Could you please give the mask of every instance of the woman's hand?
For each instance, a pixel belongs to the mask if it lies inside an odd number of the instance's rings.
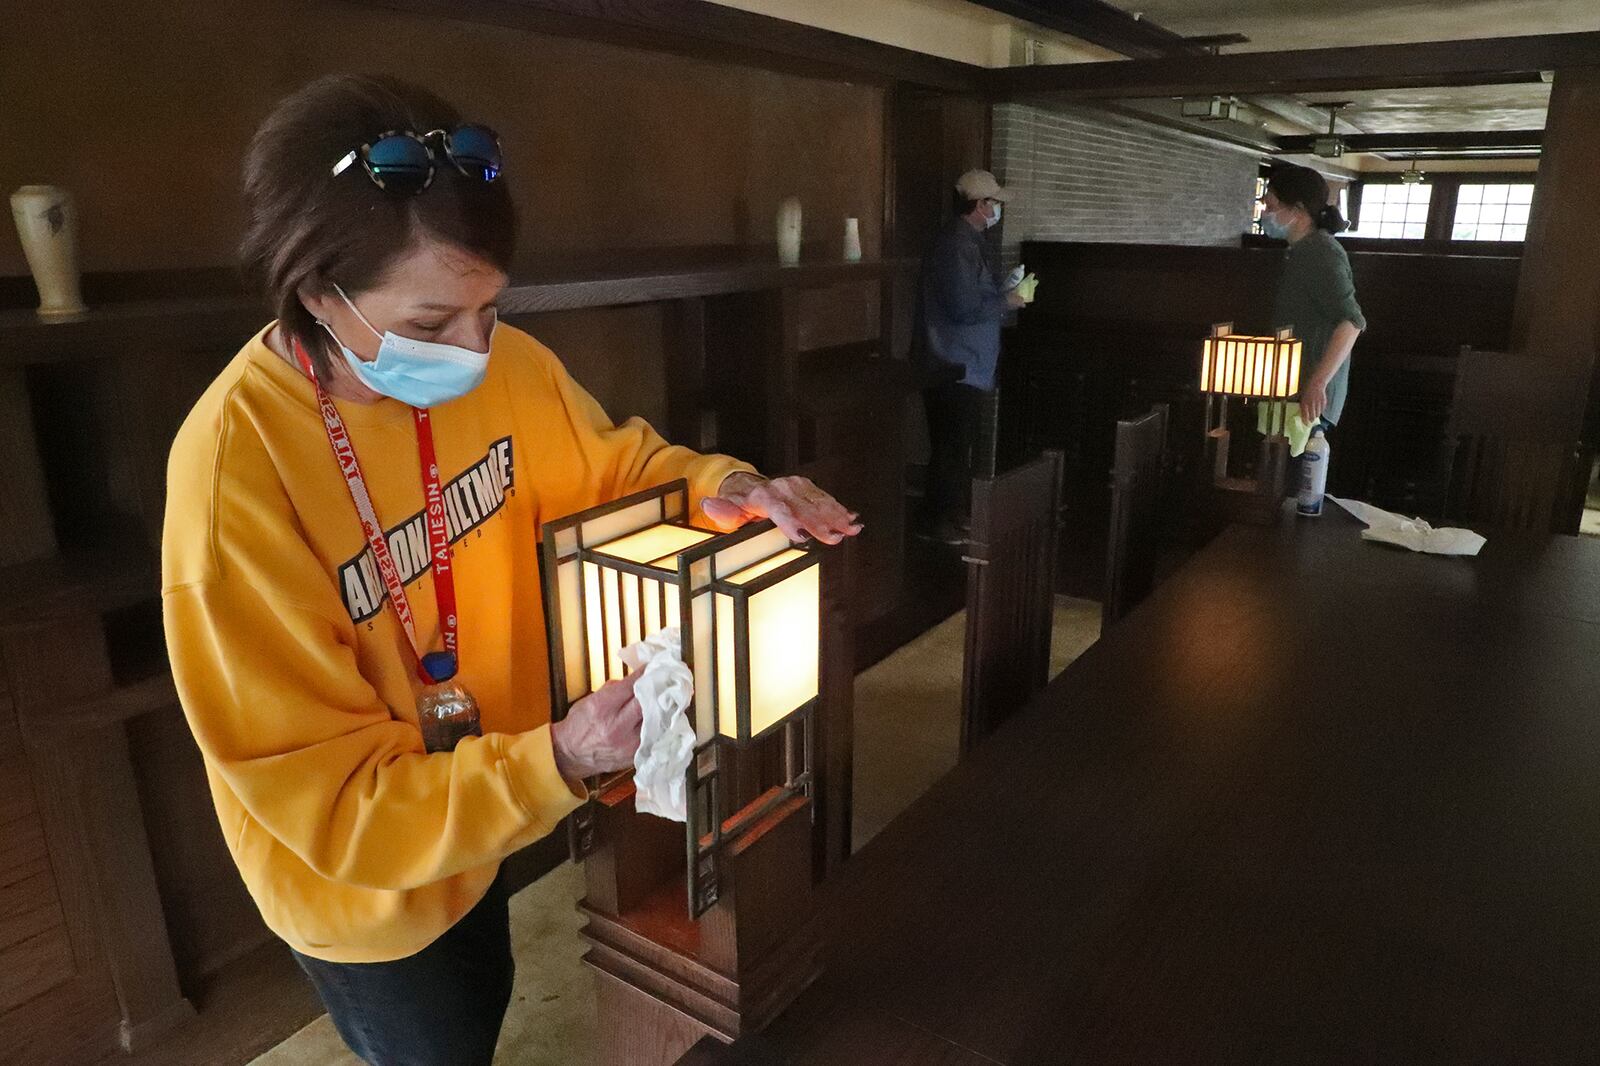
[[[612,681],[575,703],[563,720],[551,724],[550,731],[557,768],[563,778],[572,781],[631,767],[640,742],[642,712],[633,690],[641,673],[637,672],[625,679]]]
[[[1300,410],[1302,418],[1308,425],[1315,426],[1327,407],[1326,383],[1314,376],[1302,387],[1300,401]]]
[[[768,480],[745,472],[734,472],[723,481],[718,496],[706,498],[701,505],[706,517],[724,529],[732,529],[753,520],[770,519],[793,543],[813,538],[831,546],[862,531],[858,515],[849,511],[808,479],[801,477],[785,477]]]

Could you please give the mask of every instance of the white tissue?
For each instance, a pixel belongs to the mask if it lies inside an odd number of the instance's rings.
[[[1450,527],[1435,528],[1421,518],[1406,518],[1363,502],[1343,499],[1330,495],[1326,498],[1338,504],[1369,527],[1362,534],[1363,539],[1401,546],[1416,552],[1457,556],[1476,556],[1486,542],[1485,538],[1470,530]]]
[[[640,745],[634,757],[635,806],[638,811],[681,822],[686,820],[686,776],[697,738],[685,714],[693,696],[693,672],[682,662],[680,628],[672,626],[622,650],[620,656],[630,671],[643,671],[633,690],[642,710]]]

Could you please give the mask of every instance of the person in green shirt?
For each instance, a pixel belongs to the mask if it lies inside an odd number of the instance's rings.
[[[1348,257],[1334,235],[1348,227],[1336,206],[1331,205],[1327,182],[1315,169],[1285,163],[1273,168],[1263,200],[1262,228],[1268,235],[1289,241],[1274,307],[1274,328],[1291,327],[1303,346],[1301,384],[1298,400],[1302,417],[1310,426],[1334,427],[1341,417],[1347,397],[1351,352],[1367,324],[1356,298]]]

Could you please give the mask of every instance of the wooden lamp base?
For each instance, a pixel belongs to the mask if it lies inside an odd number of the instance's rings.
[[[1214,430],[1206,435],[1212,473],[1212,498],[1218,518],[1225,522],[1272,525],[1281,520],[1289,453],[1288,439],[1280,435],[1270,435],[1262,438],[1257,476],[1252,478],[1228,476],[1229,433],[1225,430]]]
[[[812,802],[804,796],[789,796],[729,845],[723,859],[718,901],[698,921],[689,916],[685,895],[685,845],[682,825],[635,812],[631,780],[601,797],[597,838],[603,843],[586,861],[588,894],[579,906],[587,921],[580,934],[590,946],[584,960],[596,970],[600,1024],[599,1066],[670,1066],[707,1034],[727,1042],[764,1027],[820,973],[820,938],[812,920]]]

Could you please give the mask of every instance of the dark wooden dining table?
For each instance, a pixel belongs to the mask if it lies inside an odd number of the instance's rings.
[[[1476,559],[1422,555],[1361,540],[1361,524],[1331,505],[1324,517],[1226,530],[872,842],[824,889],[820,912],[830,945],[824,975],[766,1031],[726,1047],[706,1040],[682,1061],[697,1066],[898,1064],[1600,1062],[1600,539],[1494,535]]]

